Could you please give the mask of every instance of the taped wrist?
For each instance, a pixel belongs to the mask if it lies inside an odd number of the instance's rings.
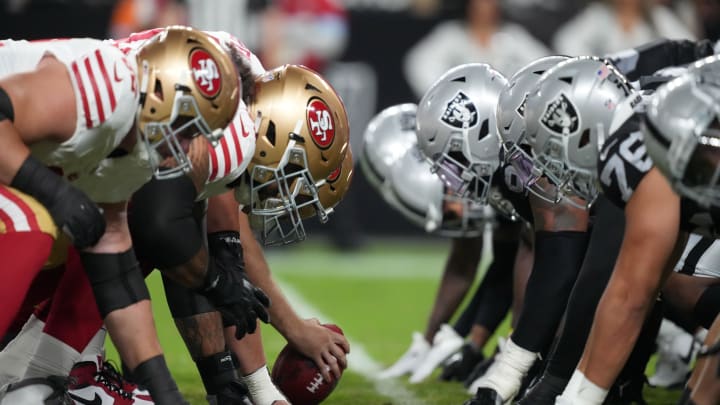
[[[55,203],[61,198],[66,190],[72,186],[65,179],[54,172],[30,154],[21,166],[11,182],[10,186],[26,193],[34,197],[52,213]]]
[[[238,379],[237,368],[237,360],[232,352],[227,351],[204,357],[196,361],[196,365],[207,393],[210,395],[216,394],[221,391],[224,386]]]
[[[207,298],[179,284],[163,274],[162,277],[165,293],[168,305],[173,318],[178,319],[191,317],[200,314],[213,312],[217,309],[209,302]]]
[[[103,319],[111,312],[150,298],[140,267],[131,248],[127,252],[117,253],[94,253],[84,252],[80,254],[82,263],[88,276],[101,315]]]
[[[267,368],[264,364],[262,367],[248,375],[240,377],[247,387],[251,397],[254,402],[260,404],[271,404],[277,401],[288,401],[273,383]]]

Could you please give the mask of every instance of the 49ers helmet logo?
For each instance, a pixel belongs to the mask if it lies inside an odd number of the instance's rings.
[[[216,61],[213,58],[205,49],[197,48],[190,52],[190,62],[193,78],[202,95],[208,98],[213,98],[219,94],[221,87],[221,79]]]
[[[329,183],[333,183],[339,179],[341,172],[341,167],[339,167],[332,171],[327,178],[327,182]]]
[[[332,113],[326,103],[322,100],[318,98],[312,98],[308,104],[307,109],[307,120],[311,136],[313,140],[320,148],[325,149],[331,145],[335,136],[335,125]]]

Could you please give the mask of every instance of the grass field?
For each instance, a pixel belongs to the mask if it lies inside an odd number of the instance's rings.
[[[271,250],[268,254],[268,260],[276,278],[283,286],[291,301],[301,300],[306,304],[296,307],[303,316],[317,316],[321,321],[337,323],[349,338],[352,349],[347,370],[333,394],[324,403],[330,405],[370,404],[379,405],[440,405],[449,404],[460,405],[468,396],[460,384],[444,383],[432,378],[426,383],[411,386],[406,379],[377,381],[367,377],[375,371],[392,363],[404,352],[409,344],[412,331],[423,329],[431,306],[447,250],[446,242],[418,242],[384,241],[371,243],[362,250],[354,253],[341,253],[326,249],[318,242],[305,242],[297,246]],[[203,388],[196,371],[176,331],[163,297],[161,279],[155,274],[149,279],[160,336],[171,369],[182,391],[193,404],[205,404]],[[286,341],[271,328],[265,324],[262,329],[267,357],[271,363]],[[664,405],[675,404],[679,393],[662,390],[646,389],[646,398],[651,404]],[[109,358],[116,358],[116,354],[111,347],[108,352]],[[500,333],[507,333],[507,327],[503,327]]]

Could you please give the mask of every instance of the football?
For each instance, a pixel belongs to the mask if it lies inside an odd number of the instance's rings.
[[[329,383],[323,378],[317,365],[309,358],[305,356],[287,344],[280,352],[273,366],[271,376],[274,383],[293,405],[313,405],[318,404],[328,397],[338,383],[338,378]],[[338,333],[344,334],[339,327],[333,324],[324,324],[324,326]]]

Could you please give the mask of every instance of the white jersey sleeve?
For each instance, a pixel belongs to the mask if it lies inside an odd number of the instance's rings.
[[[75,96],[77,114],[75,131],[71,138],[61,143],[46,141],[33,144],[31,150],[33,155],[47,165],[57,168],[67,178],[93,198],[100,189],[105,190],[124,180],[125,173],[112,178],[103,177],[104,183],[97,183],[91,190],[85,187],[87,178],[93,175],[102,166],[101,162],[115,149],[130,131],[134,123],[138,106],[138,96],[136,80],[136,64],[119,49],[104,41],[83,38],[36,41],[0,41],[0,77],[34,70],[44,56],[51,55],[66,66]],[[143,170],[150,170],[143,165]]]
[[[210,149],[210,174],[204,190],[197,199],[201,199],[217,195],[229,190],[227,185],[238,178],[245,171],[255,152],[256,133],[253,121],[244,103],[240,101],[239,107],[233,120],[225,130],[221,139],[214,148]]]

